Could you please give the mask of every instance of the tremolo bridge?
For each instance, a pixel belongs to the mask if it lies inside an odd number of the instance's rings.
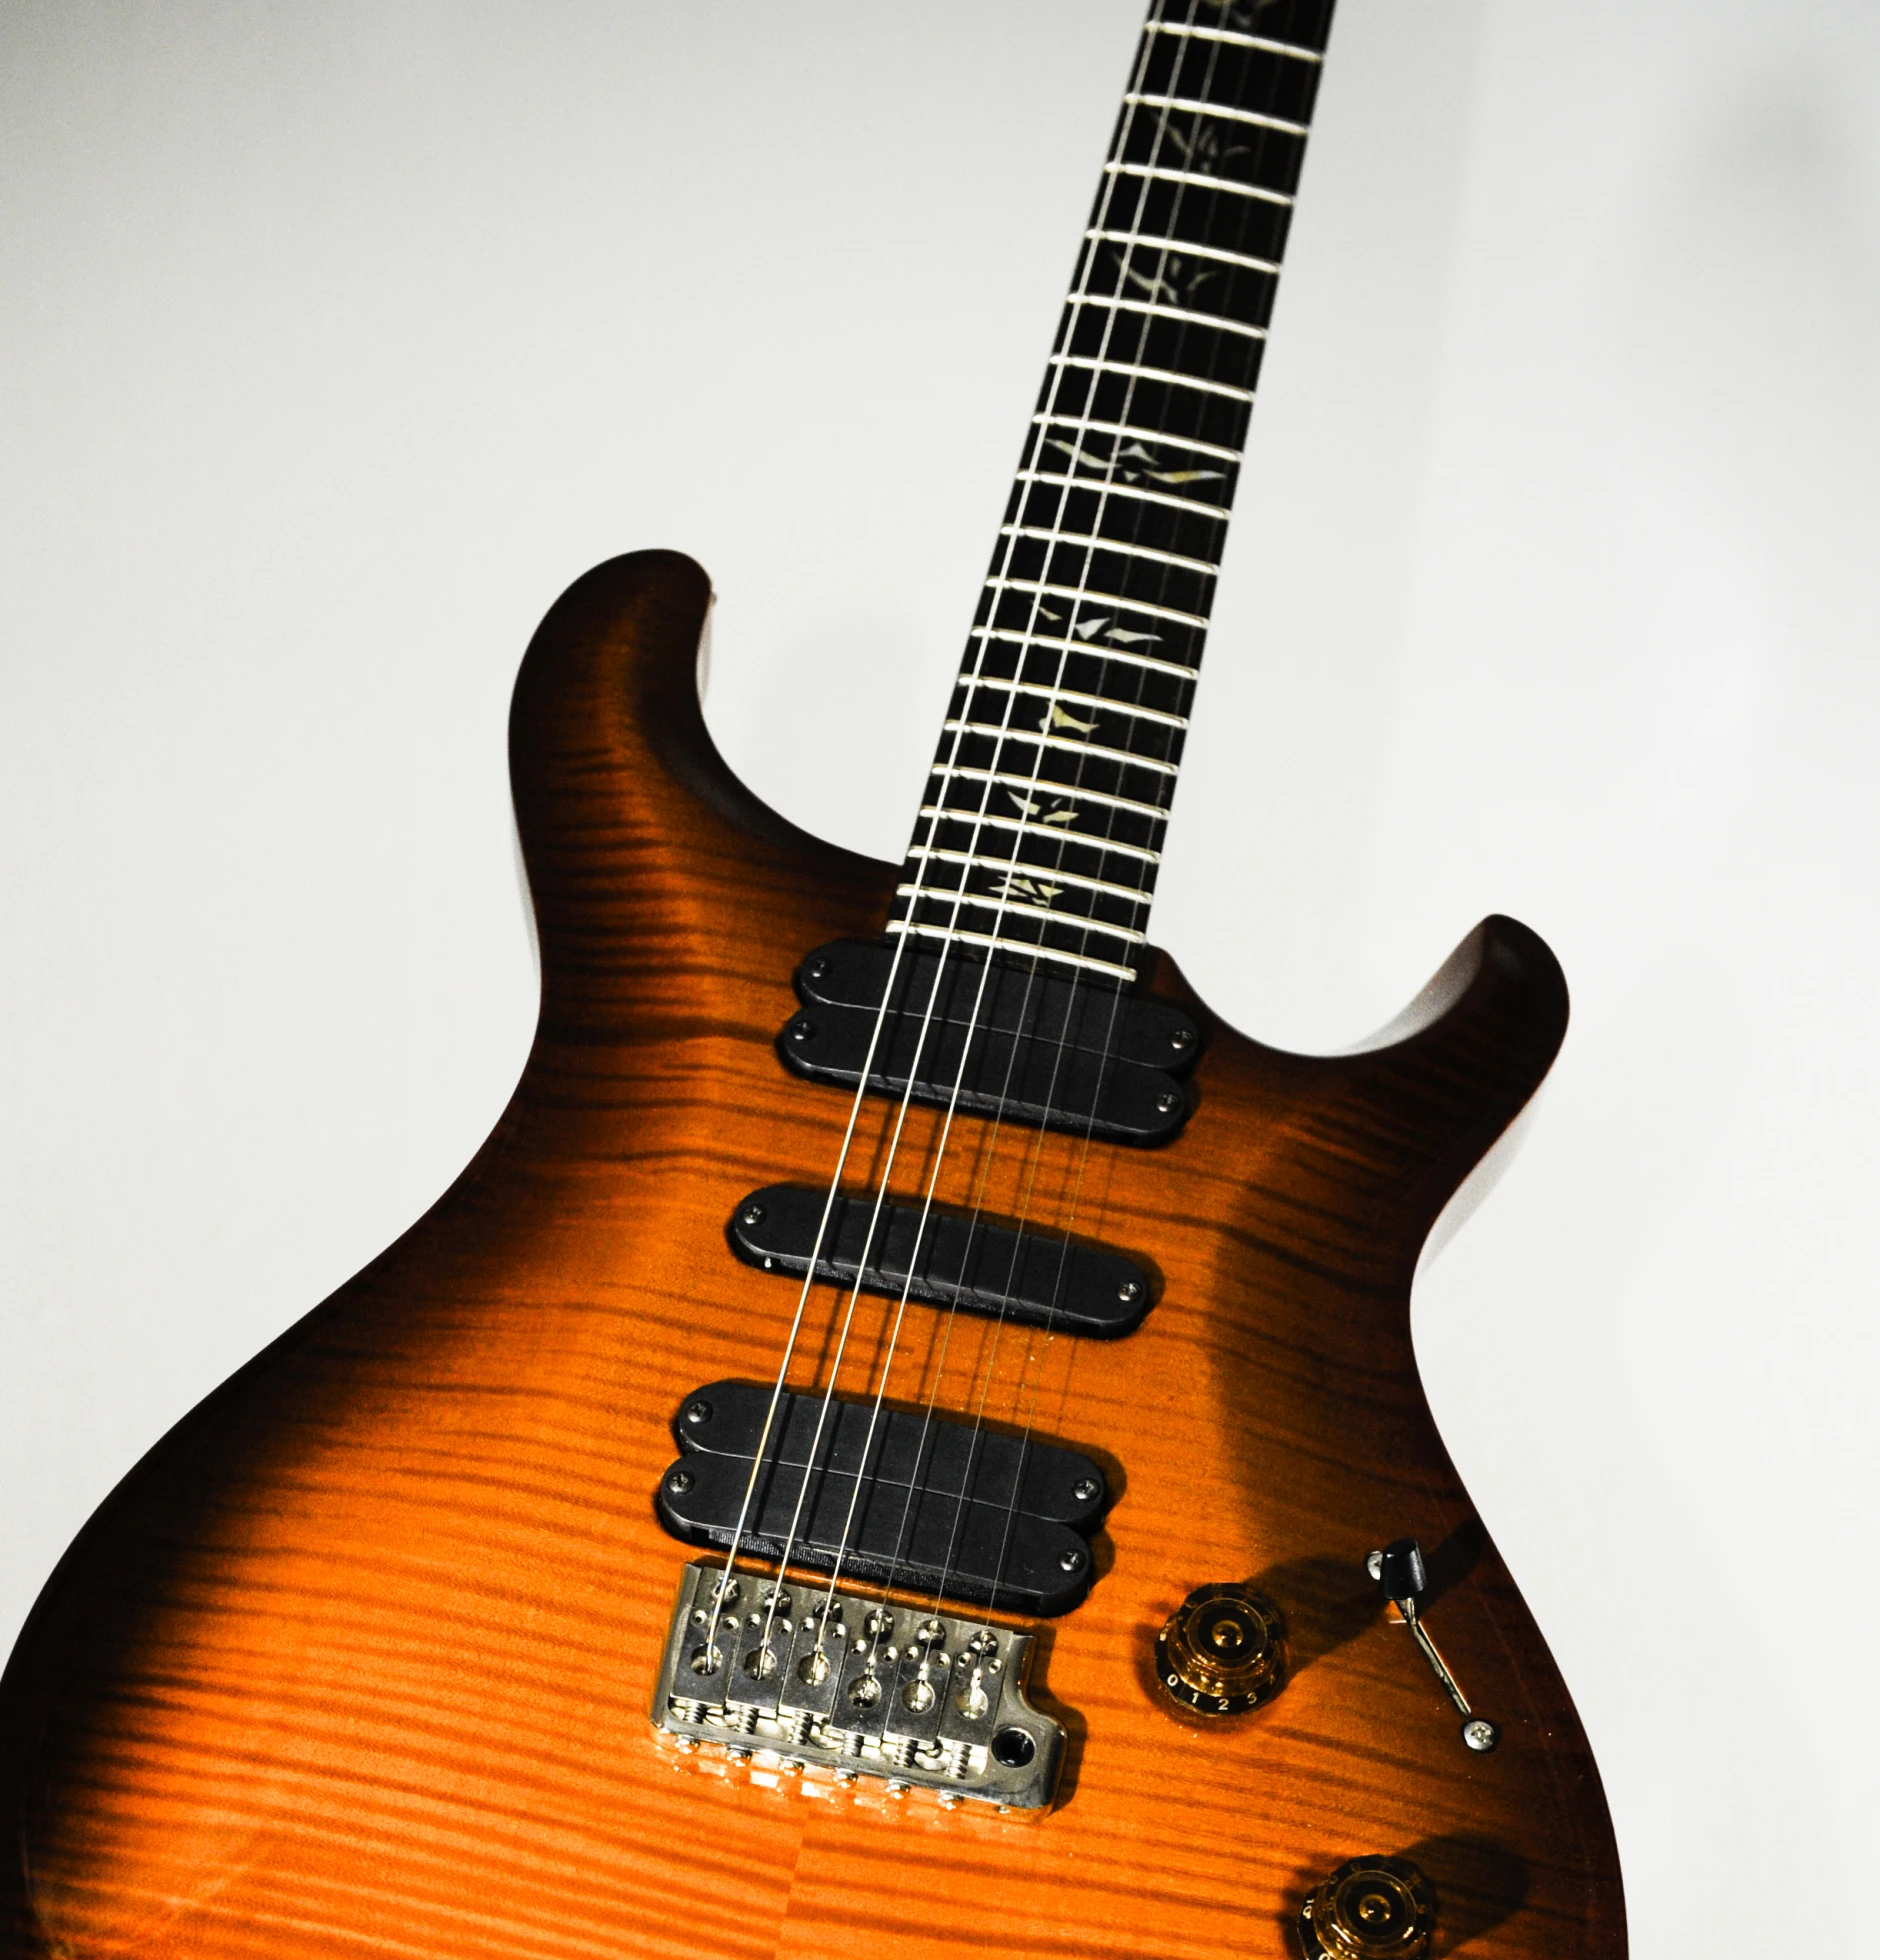
[[[726,1579],[722,1560],[699,1560],[684,1573],[654,1700],[654,1724],[687,1748],[716,1744],[740,1759],[762,1754],[788,1770],[827,1773],[839,1783],[882,1777],[892,1791],[931,1787],[946,1805],[967,1799],[1020,1811],[1041,1811],[1052,1801],[1063,1757],[1064,1730],[1024,1700],[1023,1687],[1032,1649],[1032,1635],[811,1582],[773,1582],[742,1571]]]

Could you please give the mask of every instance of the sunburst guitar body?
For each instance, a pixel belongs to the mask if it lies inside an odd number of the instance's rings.
[[[1411,1351],[1409,1289],[1432,1224],[1544,1077],[1567,1027],[1563,976],[1536,935],[1500,916],[1481,923],[1400,1021],[1369,1047],[1326,1059],[1273,1051],[1213,1019],[1141,933],[1250,387],[1330,9],[1157,2],[907,866],[864,860],[797,831],[739,785],[705,732],[696,672],[710,586],[688,558],[651,552],[603,564],[558,601],[527,653],[513,702],[511,776],[542,954],[539,1033],[509,1109],[461,1179],[406,1235],[185,1418],[101,1507],[45,1587],[0,1688],[0,1928],[18,1960],[366,1960],[732,1960],[1425,1955],[1616,1960],[1626,1949],[1617,1857],[1597,1774],[1561,1676],[1438,1439]]]

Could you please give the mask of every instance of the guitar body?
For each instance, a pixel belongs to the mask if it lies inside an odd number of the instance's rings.
[[[703,728],[694,673],[709,589],[689,560],[648,553],[602,566],[559,601],[524,663],[512,719],[513,782],[543,951],[542,1024],[517,1094],[477,1158],[424,1220],[185,1419],[107,1501],[56,1572],[19,1643],[0,1694],[0,1770],[9,1842],[6,1952],[20,1956],[492,1956],[1287,1955],[1310,1887],[1358,1853],[1409,1855],[1439,1895],[1438,1953],[1617,1957],[1625,1948],[1617,1858],[1595,1769],[1560,1676],[1439,1443],[1414,1369],[1407,1301],[1420,1245],[1449,1196],[1534,1090],[1564,1034],[1566,993],[1552,956],[1525,928],[1491,919],[1464,946],[1394,1044],[1327,1060],[1279,1054],[1217,1026],[1197,1066],[1194,1116],[1163,1149],[1052,1141],[1041,1177],[1080,1180],[1079,1226],[1150,1264],[1160,1297],[1136,1333],[1105,1342],[959,1320],[947,1382],[992,1381],[991,1417],[1096,1455],[1116,1491],[1085,1603],[1041,1629],[1030,1695],[1071,1737],[1056,1808],[1033,1822],[674,1750],[648,1715],[686,1550],[654,1517],[675,1411],[700,1383],[774,1378],[798,1289],[731,1256],[725,1223],[744,1193],[774,1181],[827,1182],[851,1101],[786,1073],[774,1047],[804,953],[836,937],[879,934],[896,873],[794,831],[731,778]],[[1269,1707],[1212,1724],[1181,1714],[1155,1683],[1153,1635],[1197,1585],[1252,1578],[1286,1613],[1292,1678]],[[1438,1685],[1364,1570],[1367,1551],[1413,1533],[1429,1555],[1428,1625],[1501,1746],[1472,1754]],[[1010,1209],[1037,1133],[992,1162],[990,1203]],[[791,1381],[826,1383],[832,1347],[814,1322]],[[892,1303],[872,1300],[859,1340],[877,1343]],[[920,1353],[943,1316],[917,1306]],[[1151,987],[1182,992],[1166,960]]]

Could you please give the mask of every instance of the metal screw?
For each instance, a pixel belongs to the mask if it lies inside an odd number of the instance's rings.
[[[1162,1093],[1156,1100],[1156,1108],[1159,1113],[1166,1114],[1172,1113],[1181,1105],[1181,1098],[1178,1092],[1170,1090]]]
[[[1381,1579],[1383,1554],[1381,1550],[1374,1550],[1366,1555],[1365,1568],[1369,1577],[1375,1582]]]
[[[792,1041],[800,1043],[810,1040],[816,1032],[814,1024],[806,1018],[800,1018],[791,1023],[790,1034]]]
[[[684,1494],[692,1488],[695,1480],[691,1473],[683,1469],[675,1469],[669,1475],[666,1481],[667,1490],[675,1494]]]
[[[755,1225],[761,1223],[766,1214],[765,1209],[761,1204],[752,1203],[744,1207],[740,1214],[740,1222],[746,1225]]]
[[[1481,1718],[1476,1718],[1463,1723],[1462,1736],[1468,1748],[1478,1753],[1488,1753],[1497,1746],[1499,1739],[1499,1730],[1494,1722]]]
[[[809,962],[804,969],[806,977],[812,981],[820,981],[826,976],[828,969],[828,964],[826,960],[818,958]]]
[[[711,1419],[712,1411],[710,1403],[700,1399],[689,1404],[685,1413],[685,1418],[688,1424],[695,1426],[701,1425]]]
[[[1095,1479],[1086,1477],[1078,1480],[1073,1487],[1073,1495],[1079,1502],[1087,1502],[1095,1498],[1098,1494],[1100,1486]]]
[[[1117,1298],[1125,1304],[1132,1303],[1141,1296],[1142,1286],[1137,1280],[1125,1280],[1118,1285]]]
[[[1193,1044],[1194,1031],[1184,1027],[1178,1027],[1170,1032],[1170,1045],[1179,1052],[1184,1051]]]
[[[1060,1556],[1059,1565],[1067,1573],[1074,1573],[1081,1569],[1085,1561],[1085,1555],[1080,1548],[1067,1548]]]

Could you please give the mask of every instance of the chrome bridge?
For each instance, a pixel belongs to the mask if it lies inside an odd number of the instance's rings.
[[[685,1569],[653,1705],[654,1725],[690,1749],[707,1744],[849,1785],[865,1777],[884,1780],[891,1792],[932,1789],[946,1806],[969,1800],[1015,1811],[1041,1811],[1052,1803],[1066,1745],[1062,1726],[1027,1703],[1023,1692],[1034,1636],[853,1591],[738,1572],[726,1583],[722,1560],[700,1560]]]

